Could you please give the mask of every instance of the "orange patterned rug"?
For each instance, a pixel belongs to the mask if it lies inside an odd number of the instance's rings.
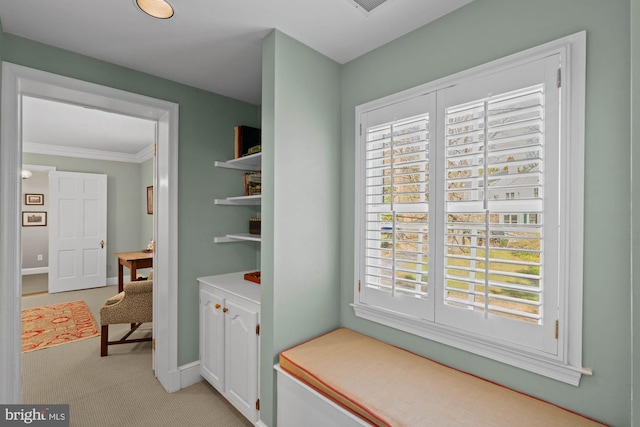
[[[58,345],[88,338],[99,335],[99,330],[91,313],[84,301],[75,301],[41,307],[22,309],[22,352],[28,352]]]

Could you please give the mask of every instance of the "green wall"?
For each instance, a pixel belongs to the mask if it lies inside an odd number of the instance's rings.
[[[105,174],[107,178],[107,278],[117,278],[118,265],[112,254],[113,252],[143,249],[151,238],[146,232],[151,231],[152,223],[151,216],[146,214],[146,185],[143,184],[142,165],[135,163],[89,159],[30,153],[23,153],[23,163],[36,165],[55,166],[58,171]],[[144,212],[139,208],[144,202]],[[151,177],[145,178],[151,181]]]
[[[640,173],[635,172],[632,166],[632,191],[631,197],[632,215],[632,275],[631,287],[632,297],[632,374],[632,421],[633,425],[640,424],[640,391],[640,364],[640,331],[640,285],[638,279],[638,274],[640,267]],[[640,164],[640,0],[631,0],[631,80],[632,94],[631,115],[632,119],[631,160],[633,166]]]
[[[263,45],[263,102],[262,106],[263,138],[263,211],[262,260],[261,352],[261,420],[271,426],[275,425],[275,398],[273,366],[280,351],[295,344],[336,328],[339,324],[339,253],[340,131],[340,65],[279,31],[268,34]]]
[[[629,111],[630,99],[630,4],[628,0],[537,0],[477,0],[446,16],[343,66],[342,95],[342,176],[342,281],[341,320],[344,325],[436,360],[608,423],[619,426],[630,425],[631,388],[630,271],[629,157],[630,125]],[[356,105],[405,89],[577,32],[587,30],[586,140],[583,365],[593,369],[593,377],[583,377],[578,388],[357,318],[348,304],[353,301],[354,207],[354,109]]]
[[[252,212],[214,205],[213,199],[242,193],[242,182],[212,165],[215,160],[225,160],[233,157],[233,127],[239,124],[260,126],[259,107],[181,84],[36,42],[3,32],[1,46],[2,60],[42,70],[179,104],[178,219],[178,283],[173,285],[178,286],[178,366],[198,360],[198,298],[197,277],[256,268],[255,244],[213,244],[214,236],[246,229]]]

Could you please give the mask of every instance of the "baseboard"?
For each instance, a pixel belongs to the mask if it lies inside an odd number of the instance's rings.
[[[21,274],[24,275],[46,274],[48,274],[49,270],[49,269],[48,265],[47,267],[26,268],[21,269]]]
[[[200,374],[200,361],[198,360],[185,365],[179,366],[178,370],[180,374],[180,389],[186,388],[203,380]]]
[[[257,427],[269,427],[261,420],[260,420],[254,425]]]

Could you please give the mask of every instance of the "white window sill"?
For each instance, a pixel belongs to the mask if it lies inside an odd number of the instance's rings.
[[[569,365],[560,360],[528,350],[516,348],[494,341],[487,340],[482,337],[467,333],[461,330],[441,325],[425,320],[382,309],[361,304],[352,304],[357,317],[372,321],[428,339],[482,356],[572,385],[578,386],[582,375],[591,375],[591,369]]]

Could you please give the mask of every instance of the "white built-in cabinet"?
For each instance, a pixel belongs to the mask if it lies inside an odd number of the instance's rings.
[[[214,163],[216,167],[249,171],[261,171],[261,162],[262,152],[227,161],[217,161]],[[253,195],[249,196],[233,196],[222,199],[215,199],[215,204],[222,205],[261,205],[261,195]],[[254,241],[261,242],[260,235],[245,233],[238,233],[234,234],[229,234],[219,237],[215,237],[214,241],[217,243],[224,243],[240,241]]]
[[[240,411],[246,418],[255,423],[259,418],[259,373],[260,289],[258,284],[243,279],[244,272],[234,273],[198,278],[199,286],[199,312],[200,371],[201,375]]]

